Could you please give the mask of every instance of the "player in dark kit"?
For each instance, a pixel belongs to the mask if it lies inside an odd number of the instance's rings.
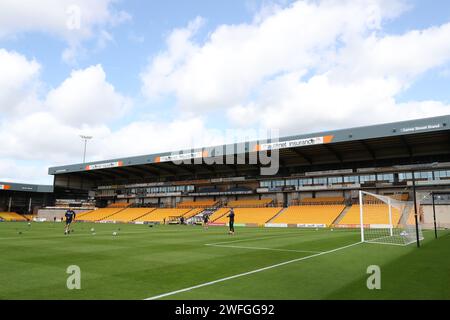
[[[65,226],[65,230],[64,234],[66,234],[66,235],[70,233],[70,226],[73,220],[75,220],[76,214],[72,209],[68,209],[65,214],[66,222]]]
[[[205,213],[203,216],[203,225],[204,229],[208,229],[209,215]]]
[[[234,218],[235,216],[233,208],[231,208],[230,212],[227,216],[229,219],[229,234],[234,235]]]

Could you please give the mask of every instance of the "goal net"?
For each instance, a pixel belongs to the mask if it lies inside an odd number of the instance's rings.
[[[408,245],[417,241],[417,232],[415,214],[414,201],[407,201],[407,195],[400,194],[392,196],[379,195],[363,191],[359,191],[361,240],[363,242],[388,244],[397,245]],[[423,215],[423,211],[420,204],[422,199],[427,195],[420,195],[416,197],[419,240],[423,239],[421,224],[421,220]]]

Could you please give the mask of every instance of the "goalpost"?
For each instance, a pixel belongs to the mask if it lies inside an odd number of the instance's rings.
[[[417,197],[417,218],[418,224],[416,227],[416,222],[414,201],[408,201],[364,191],[359,191],[360,226],[362,242],[387,244],[396,245],[407,245],[423,240],[423,235],[420,221],[423,212],[420,204],[421,200],[428,195],[422,195]]]

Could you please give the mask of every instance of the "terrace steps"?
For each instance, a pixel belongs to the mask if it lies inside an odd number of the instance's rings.
[[[353,206],[349,205],[351,206],[346,206],[333,222],[332,224],[334,225],[339,224],[340,221],[344,218],[347,213],[351,208]]]
[[[279,215],[283,214],[286,209],[287,211],[287,207],[283,207],[278,213],[269,219],[266,223],[270,223],[272,220],[276,219]]]

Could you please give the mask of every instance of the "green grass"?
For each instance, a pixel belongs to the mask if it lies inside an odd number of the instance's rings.
[[[63,236],[63,225],[59,223],[4,223],[0,224],[0,299],[143,299],[262,268],[357,243],[360,235],[356,231],[261,228],[237,228],[236,236],[228,236],[224,227],[211,227],[207,230],[190,226],[161,226],[98,224],[78,223],[74,225],[75,232],[68,236]],[[431,232],[426,232],[424,244],[419,250],[413,245],[405,247],[374,244],[361,244],[239,277],[165,297],[165,299],[450,299],[450,237],[448,232],[441,232],[437,241]],[[366,286],[367,277],[366,270],[369,265],[380,265],[382,290],[368,290]],[[67,277],[66,270],[69,265],[78,265],[81,269],[81,290],[68,290],[66,286]],[[120,229],[118,236],[113,237],[112,232]],[[212,243],[220,243],[225,246],[208,246]],[[96,235],[92,235],[90,230],[95,227]]]

